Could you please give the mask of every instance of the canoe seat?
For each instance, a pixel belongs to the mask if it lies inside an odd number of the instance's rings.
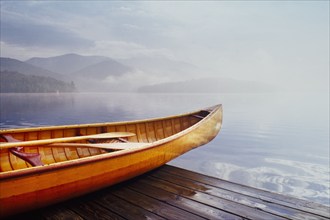
[[[9,151],[16,156],[33,166],[42,166],[44,165],[41,160],[41,157],[39,153],[31,153],[23,152],[23,147],[12,147],[14,148],[10,148]],[[21,141],[14,138],[10,135],[1,135],[2,138],[8,142],[21,142]]]
[[[205,117],[198,115],[191,115],[194,117],[201,119],[205,118]]]
[[[126,139],[122,138],[110,138],[108,139],[88,139],[87,142],[92,144],[103,143],[128,143],[128,141]]]
[[[210,113],[211,112],[207,110],[203,110],[201,111],[197,114],[191,115],[194,117],[202,119],[209,115]]]

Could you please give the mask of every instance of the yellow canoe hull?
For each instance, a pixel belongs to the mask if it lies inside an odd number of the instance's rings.
[[[21,129],[1,130],[0,135],[10,135],[14,138],[22,141],[39,140],[53,138],[69,137],[79,135],[89,135],[114,131],[119,132],[131,132],[137,135],[124,139],[130,143],[147,143],[145,147],[131,148],[109,152],[101,149],[72,147],[55,148],[44,146],[27,146],[23,151],[28,152],[39,153],[44,166],[32,166],[23,159],[18,158],[7,149],[1,149],[0,198],[0,216],[2,217],[42,207],[75,197],[127,180],[156,168],[192,149],[207,143],[213,139],[219,132],[222,124],[222,106],[218,105],[208,109],[164,118],[125,122],[105,123],[82,125],[60,126]]]

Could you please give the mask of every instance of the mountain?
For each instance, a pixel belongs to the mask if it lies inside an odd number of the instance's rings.
[[[44,58],[35,57],[26,61],[27,63],[35,65],[48,70],[64,74],[67,74],[75,72],[87,67],[101,62],[109,59],[109,58],[101,56],[84,56],[76,54],[67,54],[59,56]]]
[[[84,56],[76,54],[64,54],[64,55],[52,57],[44,58],[35,57],[30,59],[25,62],[35,65],[48,70],[60,73],[64,75],[75,83],[78,90],[81,91],[91,91],[95,92],[104,91],[112,91],[115,87],[118,88],[118,79],[125,75],[129,75],[133,72],[133,68],[108,57],[100,56]],[[119,86],[120,88],[123,86]]]
[[[67,92],[72,92],[76,91],[75,86],[73,82],[69,83],[46,76],[27,75],[16,72],[6,71],[0,71],[0,92],[3,93],[44,93]]]
[[[246,92],[250,93],[269,92],[273,92],[277,90],[277,88],[271,85],[265,83],[252,81],[237,80],[233,79],[225,78],[204,78],[202,79],[198,79],[186,81],[172,82],[140,87],[137,92],[153,93],[151,92],[158,93],[242,93]]]
[[[65,78],[62,74],[56,73],[24,62],[15,59],[7,58],[0,57],[0,71],[3,72],[3,71],[16,72],[27,75],[31,75],[40,76],[50,77],[61,80],[64,80]]]
[[[107,59],[107,60],[97,63],[93,65],[90,65],[73,73],[72,72],[72,77],[78,78],[77,77],[82,78],[80,77],[91,79],[91,78],[95,79],[102,80],[110,76],[115,77],[119,77],[129,73],[130,72],[132,72],[132,68],[128,66],[122,64],[116,61],[111,59]]]
[[[100,89],[100,85],[96,85],[98,80],[100,82],[108,77],[119,77],[132,72],[132,68],[117,61],[107,57],[101,56],[84,56],[76,54],[66,54],[59,56],[44,58],[32,58],[26,61],[27,63],[35,65],[48,70],[64,74],[65,75],[76,82],[78,87],[87,89],[88,85],[92,85],[90,80],[93,80],[93,86]]]

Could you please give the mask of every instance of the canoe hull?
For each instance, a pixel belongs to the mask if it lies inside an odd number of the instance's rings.
[[[130,150],[126,153],[119,152],[117,153],[96,155],[91,157],[65,162],[48,165],[41,167],[34,167],[34,172],[30,171],[32,168],[20,171],[20,175],[3,176],[0,183],[0,215],[1,217],[42,207],[59,202],[97,190],[127,180],[156,168],[192,149],[207,143],[213,139],[218,133],[221,127],[222,117],[222,109],[220,108],[202,122],[175,136],[169,141],[156,141],[154,146],[135,150]]]

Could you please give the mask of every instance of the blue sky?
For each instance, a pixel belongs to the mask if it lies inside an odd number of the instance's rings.
[[[69,53],[78,53],[84,55],[102,55],[114,58],[149,57],[165,57],[169,59],[190,63],[203,69],[206,76],[218,76],[249,80],[290,84],[295,83],[301,87],[308,86],[318,88],[325,88],[329,86],[329,1],[171,1],[12,1],[1,1],[1,56],[24,60],[35,56],[42,57],[54,56]]]

